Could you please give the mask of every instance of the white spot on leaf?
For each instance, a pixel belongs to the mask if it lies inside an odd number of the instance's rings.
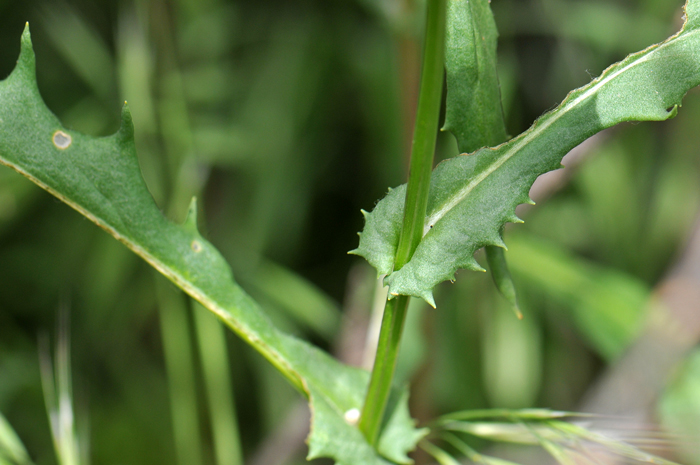
[[[64,150],[68,148],[72,143],[72,137],[68,134],[60,130],[58,130],[53,134],[52,139],[54,145],[59,149]]]
[[[202,246],[200,242],[196,240],[193,240],[191,244],[191,249],[196,253],[198,253],[202,251]]]
[[[348,424],[353,425],[353,426],[357,424],[360,418],[360,410],[356,408],[354,408],[349,410],[344,413],[344,419]]]

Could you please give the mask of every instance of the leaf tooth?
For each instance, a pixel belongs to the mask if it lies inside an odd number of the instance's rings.
[[[500,228],[489,231],[485,235],[482,246],[494,246],[502,248],[507,249],[502,237],[502,233]]]
[[[430,305],[431,307],[436,308],[436,303],[435,305],[434,297],[431,290],[425,290],[420,293],[420,297]]]
[[[513,214],[507,217],[505,221],[506,222],[517,224],[520,224],[525,222],[514,213]]]
[[[495,246],[503,249],[507,251],[508,249],[504,241],[502,236],[499,234],[493,239],[491,239],[491,243],[489,245]]]
[[[516,205],[522,204],[535,205],[535,203],[533,199],[526,193],[516,198]]]
[[[133,144],[134,128],[133,121],[130,109],[127,101],[124,102],[121,113],[121,124],[119,129],[117,133],[117,136],[124,141],[131,141]]]
[[[17,61],[17,65],[10,75],[20,74],[24,76],[27,80],[23,84],[23,86],[31,88],[31,92],[40,98],[41,100],[36,79],[36,59],[32,43],[30,29],[27,21],[21,37],[20,46],[20,54]]]
[[[347,254],[351,255],[355,255],[359,256],[364,257],[366,258],[365,253],[361,247],[358,247],[354,249],[347,252]]]
[[[370,213],[363,209],[360,210],[365,220],[366,222],[368,218],[370,214]]]
[[[513,207],[514,207],[521,204],[534,204],[527,191],[523,192],[520,192],[515,198],[513,202]]]
[[[31,49],[32,49],[31,35],[30,31],[29,22],[27,21],[24,28],[21,38],[21,43],[22,47],[28,46],[27,47]],[[23,49],[20,53],[24,52],[24,50]]]
[[[194,233],[199,234],[197,226],[197,200],[196,196],[193,196],[189,205],[187,215],[183,224],[183,227],[189,231]]]
[[[473,271],[477,271],[484,272],[487,270],[481,266],[472,256],[463,266],[466,269],[472,270]]]

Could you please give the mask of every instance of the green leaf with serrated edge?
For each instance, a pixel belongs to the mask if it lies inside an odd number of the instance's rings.
[[[309,398],[312,415],[312,429],[309,438],[309,457],[330,457],[340,464],[387,464],[364,439],[360,431],[343,420],[345,411],[361,408],[370,373],[343,365],[319,349],[277,330],[255,302],[234,282],[229,266],[216,249],[198,233],[192,207],[185,225],[175,225],[163,216],[147,189],[140,172],[134,145],[132,120],[127,105],[123,108],[121,129],[111,137],[95,138],[64,128],[43,102],[36,83],[35,62],[28,26],[23,33],[21,51],[16,68],[6,80],[0,82],[0,163],[11,167],[77,210],[119,240],[207,308],[266,358]],[[414,448],[419,435],[407,414],[405,399],[388,413],[388,425],[381,434],[411,438],[398,445],[404,455]],[[394,458],[398,453],[395,447],[381,454]]]
[[[379,443],[379,448],[384,456],[394,462],[401,463],[410,463],[411,459],[406,455],[406,451],[410,450],[425,436],[430,432],[427,428],[417,429],[408,431],[400,425],[409,424],[413,424],[408,409],[408,389],[400,391],[394,391],[387,404],[387,408],[394,413],[385,426],[385,431],[380,438]]]
[[[460,152],[465,153],[487,146],[494,146],[505,141],[507,137],[501,101],[497,70],[497,29],[488,0],[450,0],[448,4],[445,62],[447,86],[446,109],[446,119],[443,130],[448,130],[455,136]],[[512,306],[518,318],[523,318],[517,303],[516,290],[504,256],[504,249],[494,246],[485,246],[487,261],[495,284],[500,292]]]
[[[498,33],[488,0],[449,0],[448,5],[445,53],[447,92],[445,122],[443,129],[452,132],[457,140],[459,150],[463,153],[471,152],[481,147],[498,145],[507,139],[496,66],[497,60],[496,53]]]
[[[698,0],[689,0],[687,11],[688,18],[679,32],[665,41],[629,56],[621,62],[611,66],[589,84],[570,93],[556,109],[540,117],[530,129],[510,141],[495,148],[484,148],[471,155],[463,155],[441,162],[433,172],[423,238],[408,264],[385,278],[391,295],[409,295],[421,297],[433,305],[432,288],[440,282],[454,278],[455,271],[462,268],[482,270],[472,255],[476,250],[487,245],[504,246],[500,232],[505,222],[518,222],[515,212],[516,205],[530,202],[528,191],[535,179],[543,173],[559,168],[562,157],[571,149],[595,133],[623,121],[642,121],[665,120],[674,116],[686,92],[700,83],[700,25]],[[367,217],[358,248],[353,252],[365,257],[372,264],[382,264],[384,270],[389,270],[401,222],[390,221],[403,212],[403,197],[389,194]],[[390,219],[381,213],[391,211]]]

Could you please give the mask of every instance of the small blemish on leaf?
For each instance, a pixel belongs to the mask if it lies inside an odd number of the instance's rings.
[[[198,253],[202,251],[202,245],[199,241],[195,240],[193,240],[191,244],[191,249],[196,253]]]
[[[353,426],[357,424],[360,418],[360,410],[356,408],[354,408],[349,410],[344,413],[344,419],[348,424],[353,425]]]
[[[60,130],[53,133],[52,140],[54,145],[59,149],[64,150],[68,148],[72,143],[72,137],[68,134]]]

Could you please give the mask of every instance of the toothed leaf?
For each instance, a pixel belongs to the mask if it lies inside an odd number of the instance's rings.
[[[515,206],[529,201],[528,192],[535,179],[542,174],[560,167],[560,161],[567,152],[595,133],[623,121],[658,121],[674,117],[686,92],[700,83],[700,25],[698,1],[690,0],[686,8],[688,18],[680,32],[661,43],[629,56],[625,60],[610,67],[588,85],[571,92],[557,108],[539,118],[530,129],[508,142],[497,147],[481,149],[471,155],[463,155],[441,162],[433,172],[423,238],[408,264],[385,278],[391,294],[431,298],[433,286],[452,277],[459,268],[478,269],[472,253],[483,246],[500,244],[504,223],[516,221]],[[373,264],[381,262],[386,270],[393,257],[401,221],[394,220],[398,211],[403,211],[403,199],[395,195],[384,198],[366,219],[365,229],[360,236],[360,245],[356,252]]]
[[[449,4],[445,54],[447,87],[445,130],[449,130],[456,138],[460,152],[470,152],[485,146],[494,146],[506,141],[506,128],[501,103],[500,90],[497,72],[497,29],[488,0],[449,0]],[[522,318],[517,302],[516,289],[507,265],[504,253],[504,243],[497,246],[485,246],[486,256],[493,279],[499,291],[512,306],[517,317]]]
[[[123,108],[121,129],[110,137],[95,138],[64,128],[43,102],[36,83],[35,60],[27,27],[22,37],[22,48],[16,68],[8,78],[0,82],[0,163],[11,167],[74,208],[119,240],[216,315],[236,333],[265,357],[308,397],[313,419],[309,443],[309,457],[329,457],[343,465],[385,465],[389,463],[380,454],[407,464],[406,453],[413,449],[423,433],[415,428],[407,414],[406,395],[389,410],[387,424],[381,436],[402,437],[402,441],[380,449],[379,454],[365,441],[359,430],[345,421],[344,412],[361,408],[369,377],[368,372],[343,365],[312,345],[287,335],[276,329],[254,301],[234,282],[229,266],[217,250],[199,234],[196,228],[196,202],[192,203],[185,225],[174,224],[165,218],[150,195],[140,172],[134,144],[132,119],[127,106]]]

